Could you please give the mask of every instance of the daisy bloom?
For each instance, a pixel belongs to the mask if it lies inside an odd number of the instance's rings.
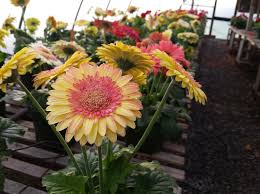
[[[198,20],[192,20],[190,23],[192,28],[194,32],[198,32],[197,31],[201,25],[201,22]]]
[[[56,26],[57,29],[59,30],[66,29],[68,25],[68,23],[61,21],[57,21]]]
[[[182,32],[184,33],[179,33],[177,36],[177,38],[183,41],[185,41],[191,44],[195,44],[198,43],[199,39],[199,37],[196,33],[188,32]]]
[[[150,56],[148,54],[144,53],[138,48],[134,46],[127,45],[121,42],[115,42],[117,43],[106,44],[108,45],[105,44],[101,47],[97,47],[97,54],[101,60],[106,62],[107,63],[119,68],[123,71],[124,74],[129,74],[133,76],[133,80],[139,84],[139,85],[143,85],[146,84],[146,74],[150,71],[152,66],[154,63]]]
[[[56,41],[52,46],[52,50],[56,56],[57,56],[62,59],[67,59],[73,54],[77,51],[84,52],[85,52],[85,49],[79,45],[75,42],[69,42],[62,40],[58,40],[60,41]]]
[[[103,8],[97,7],[95,10],[95,15],[97,16],[101,16],[106,17],[107,15],[107,14],[106,10],[101,9]]]
[[[190,62],[189,61],[185,59],[185,54],[183,48],[175,44],[174,44],[170,41],[160,41],[159,44],[155,44],[151,45],[146,48],[142,48],[142,49],[144,52],[152,54],[153,52],[153,51],[157,50],[157,49],[166,53],[176,61],[182,65],[183,67],[188,68],[190,64]],[[156,63],[153,67],[156,74],[160,71],[162,67],[159,60],[155,58],[154,59]]]
[[[139,9],[135,6],[129,6],[127,10],[128,12],[132,14],[133,13],[137,11]]]
[[[27,6],[30,0],[10,0],[13,5],[16,6],[21,6],[19,7]]]
[[[5,92],[6,90],[6,84],[8,83],[8,79],[11,80],[12,75],[15,69],[16,70],[17,68],[18,73],[23,75],[24,74],[26,73],[26,69],[31,65],[34,63],[34,59],[35,55],[30,49],[25,47],[26,48],[24,48],[18,52],[9,60],[0,68],[0,89]]]
[[[30,31],[29,32],[33,34],[38,28],[40,24],[40,21],[36,18],[32,18],[34,17],[26,19],[25,24],[26,28]]]
[[[106,137],[113,143],[115,143],[117,139],[117,135],[124,136],[126,135],[125,127],[135,128],[135,121],[137,117],[140,118],[141,116],[140,110],[142,109],[142,105],[139,99],[142,95],[139,91],[137,83],[131,82],[132,76],[128,75],[122,76],[122,71],[119,69],[106,64],[99,66],[87,64],[83,64],[78,68],[71,68],[64,75],[60,76],[52,86],[53,90],[50,91],[50,95],[47,102],[48,106],[46,110],[50,112],[47,117],[49,124],[57,124],[56,128],[58,132],[67,128],[65,136],[65,140],[68,142],[74,137],[75,140],[80,142],[81,146],[87,143],[101,146],[103,138]]]
[[[83,32],[85,35],[89,35],[96,36],[98,33],[98,28],[95,26],[88,26],[90,27],[86,27]]]
[[[36,42],[38,43],[33,43],[28,46],[37,54],[37,57],[35,57],[39,59],[44,63],[46,63],[52,65],[58,66],[62,64],[62,62],[54,55],[53,54],[50,49],[43,45],[42,42]]]
[[[81,19],[82,20],[77,20],[75,23],[76,26],[83,27],[87,26],[89,23],[87,20]]]
[[[47,27],[52,28],[56,28],[57,23],[54,17],[53,16],[49,16],[46,22],[47,26]]]
[[[34,79],[34,87],[37,88],[41,86],[42,86],[43,89],[50,81],[59,76],[65,73],[69,68],[73,67],[77,67],[81,64],[89,62],[91,59],[92,58],[87,58],[87,54],[84,53],[79,51],[76,51],[65,63],[65,64],[55,67],[54,69],[43,71],[36,75]]]
[[[0,47],[6,48],[6,44],[4,42],[5,37],[9,35],[9,32],[3,29],[0,29]]]
[[[14,27],[13,23],[15,21],[15,17],[12,17],[8,16],[5,20],[2,26],[2,29],[9,31],[10,30],[14,30],[15,29],[15,25]]]
[[[205,105],[207,98],[205,94],[201,89],[201,85],[197,82],[194,79],[190,74],[189,72],[188,72],[179,64],[171,57],[164,52],[157,50],[158,51],[154,51],[154,55],[161,60],[161,65],[167,69],[167,71],[166,75],[169,76],[173,76],[177,82],[181,82],[182,89],[183,88],[187,88],[188,90],[189,98],[191,99],[195,98],[195,101]]]

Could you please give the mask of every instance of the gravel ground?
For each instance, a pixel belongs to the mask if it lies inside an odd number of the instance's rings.
[[[187,166],[186,181],[184,185],[184,194],[260,194],[260,99],[253,94],[252,87],[255,77],[255,72],[246,65],[239,65],[235,63],[234,56],[230,55],[227,47],[226,42],[213,39],[204,39],[201,52],[200,68],[198,74],[198,79],[208,97],[207,105],[203,107],[196,104],[192,105],[192,114],[193,122],[189,133],[187,149]]]

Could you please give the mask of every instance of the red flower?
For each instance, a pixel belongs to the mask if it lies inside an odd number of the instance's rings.
[[[141,14],[141,17],[143,18],[147,17],[145,16],[151,13],[151,11],[149,10]]]
[[[158,32],[154,32],[150,34],[148,38],[143,39],[142,42],[138,42],[137,45],[137,47],[146,47],[153,44],[157,44],[161,41],[163,40],[167,41],[170,39],[162,34],[164,33]]]
[[[190,64],[190,62],[189,61],[185,59],[185,56],[183,48],[175,44],[174,44],[170,41],[166,41],[162,40],[157,44],[149,45],[147,48],[143,47],[141,48],[143,52],[149,53],[150,54],[157,49],[165,52],[176,61],[182,65],[183,67],[188,68]],[[155,60],[155,64],[153,67],[154,73],[156,74],[160,71],[164,73],[166,72],[166,68],[165,70],[160,64],[160,60],[154,57],[153,58],[154,62]]]
[[[256,22],[260,22],[260,18],[256,18]]]
[[[112,23],[112,34],[119,38],[123,38],[128,37],[136,41],[140,41],[139,33],[134,29],[128,26],[120,24],[118,21]]]
[[[112,23],[108,21],[104,20],[95,19],[93,23],[94,25],[95,26],[100,29],[101,28],[108,32],[110,32],[112,27]]]

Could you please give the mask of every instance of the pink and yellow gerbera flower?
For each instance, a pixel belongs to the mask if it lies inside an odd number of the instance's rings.
[[[47,118],[49,124],[57,124],[56,129],[61,131],[67,128],[65,138],[68,143],[74,136],[75,140],[80,142],[81,145],[85,145],[86,143],[93,144],[100,146],[105,135],[113,144],[117,139],[117,135],[125,136],[125,127],[135,128],[135,119],[141,117],[140,109],[142,109],[142,105],[139,99],[141,95],[138,84],[131,82],[132,76],[130,75],[122,75],[122,71],[118,68],[113,67],[105,64],[99,66],[87,64],[83,64],[78,68],[71,67],[64,75],[60,76],[52,86],[53,90],[50,91],[50,95],[47,104],[48,104],[47,111],[49,111]]]

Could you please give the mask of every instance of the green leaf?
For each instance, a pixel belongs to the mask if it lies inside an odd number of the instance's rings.
[[[155,169],[151,170],[150,168],[145,168],[140,165],[140,169],[135,170],[129,178],[127,184],[128,189],[132,191],[131,193],[134,194],[174,194],[173,188],[177,186],[176,185],[175,181],[160,169]]]
[[[134,168],[136,166],[135,165],[130,163],[129,160],[130,154],[134,151],[130,148],[123,148],[119,150],[119,151],[112,154],[112,158],[108,163],[108,164],[105,168],[105,185],[107,189],[108,190],[109,190],[111,194],[115,194],[118,190],[119,185],[121,184],[125,184],[127,176],[129,176]]]
[[[49,194],[86,194],[85,189],[85,185],[87,181],[87,177],[79,176],[68,176],[61,174],[63,173],[57,173],[59,174],[45,176],[42,181],[43,186],[46,187],[47,190]]]

